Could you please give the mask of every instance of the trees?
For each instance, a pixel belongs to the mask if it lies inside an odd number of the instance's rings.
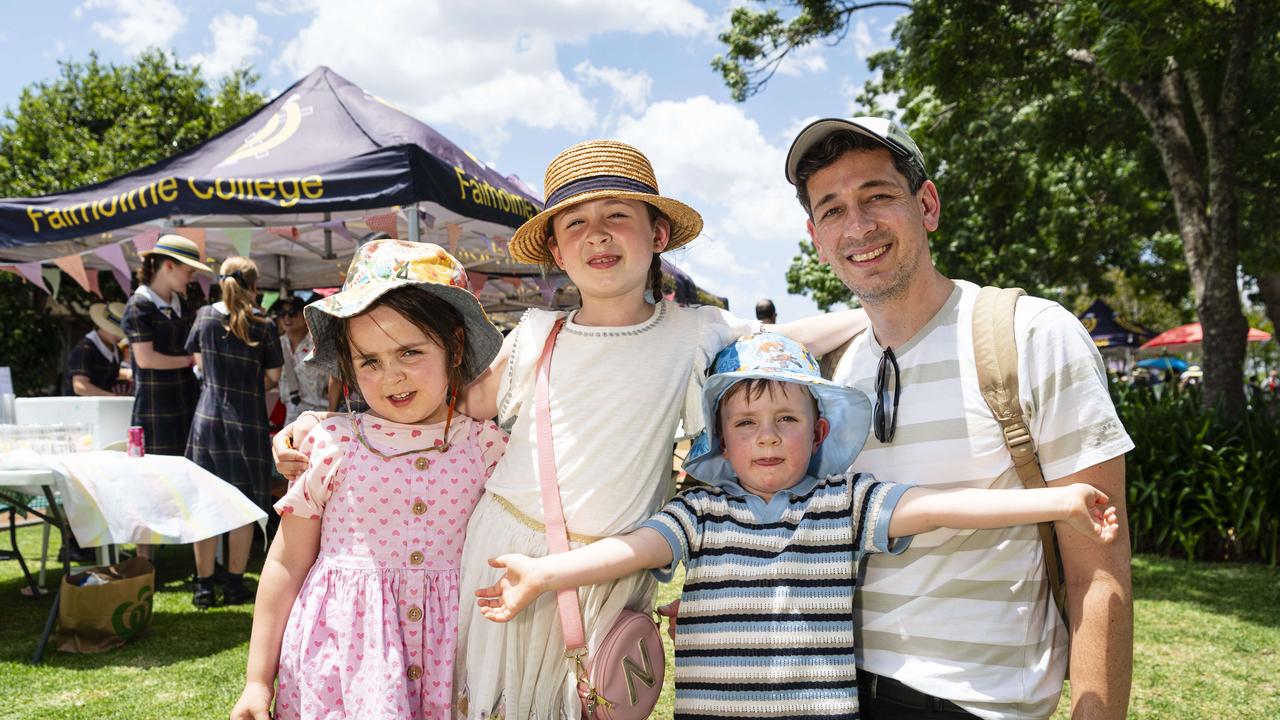
[[[942,267],[954,262],[977,269],[980,280],[1010,277],[1031,285],[1047,282],[1104,284],[1106,266],[1117,265],[1164,297],[1177,292],[1179,281],[1189,284],[1205,334],[1205,394],[1232,415],[1239,412],[1246,327],[1237,287],[1242,226],[1275,249],[1274,235],[1248,203],[1269,197],[1278,143],[1273,110],[1280,96],[1274,75],[1280,14],[1253,0],[1185,3],[1174,0],[1038,0],[967,3],[918,0],[896,28],[897,48],[872,59],[884,75],[879,89],[902,92],[904,119],[933,163],[947,213],[933,247]],[[781,49],[840,37],[863,3],[792,1],[797,14],[784,21],[776,10],[737,10],[723,36],[730,52],[715,61],[737,98],[753,93],[768,76],[758,70]],[[1254,249],[1246,255],[1266,278],[1276,253]],[[1171,257],[1169,238],[1177,236],[1181,258]],[[1187,269],[1181,281],[1168,272],[1172,264]]]
[[[86,62],[61,62],[58,78],[25,87],[15,108],[6,109],[0,128],[0,197],[37,196],[98,182],[158,161],[201,142],[258,108],[264,99],[251,89],[257,78],[248,68],[236,71],[212,88],[193,66],[186,65],[167,52],[150,49],[129,65],[102,64],[92,52]],[[16,389],[23,394],[48,390],[59,363],[48,362],[57,352],[58,324],[46,311],[50,298],[11,275],[0,282],[0,311],[4,316],[5,334],[0,340],[0,365],[13,366]],[[71,308],[85,305],[86,295],[68,281],[60,293]]]

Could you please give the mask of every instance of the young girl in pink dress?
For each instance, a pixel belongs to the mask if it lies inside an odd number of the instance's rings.
[[[312,360],[359,388],[371,411],[358,415],[328,417],[308,435],[301,448],[309,454],[309,467],[275,506],[283,518],[260,578],[245,688],[231,715],[233,720],[266,720],[274,696],[274,718],[452,718],[453,668],[459,608],[459,565],[466,525],[507,440],[493,423],[477,421],[455,412],[456,393],[491,363],[503,341],[469,290],[463,266],[436,245],[383,240],[364,245],[353,261],[343,291],[305,309],[316,347]]]

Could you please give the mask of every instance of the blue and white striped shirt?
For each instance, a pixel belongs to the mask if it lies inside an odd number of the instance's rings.
[[[692,488],[679,494],[642,526],[658,530],[671,546],[673,565],[654,572],[660,580],[669,581],[677,563],[684,562],[686,569],[675,648],[677,718],[727,717],[746,718],[858,717],[852,605],[857,564],[864,553],[905,551],[910,539],[889,540],[889,519],[906,486],[880,482],[866,474],[850,473],[821,479],[810,476],[766,502],[735,484]]]

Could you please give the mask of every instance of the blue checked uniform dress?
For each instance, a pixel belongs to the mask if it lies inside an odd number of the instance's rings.
[[[91,384],[109,392],[113,392],[119,373],[120,363],[118,359],[105,357],[93,341],[87,336],[82,338],[73,348],[69,356],[64,395],[74,395],[73,378],[77,375],[87,376]]]
[[[257,345],[249,346],[223,325],[229,319],[212,305],[199,309],[186,344],[186,352],[201,354],[203,384],[186,448],[186,457],[235,487],[265,511],[271,513],[270,480],[272,467],[264,379],[265,370],[282,367],[283,357],[273,322],[250,322],[250,335]]]
[[[183,455],[185,449],[198,394],[197,381],[191,369],[151,370],[138,367],[133,360],[136,392],[131,424],[144,428],[145,451],[150,454]],[[175,294],[176,301],[182,309],[181,316],[168,309],[163,310],[142,294],[134,293],[127,302],[121,325],[131,345],[150,341],[156,353],[177,356],[188,354],[184,346],[192,324],[191,311],[180,297]]]

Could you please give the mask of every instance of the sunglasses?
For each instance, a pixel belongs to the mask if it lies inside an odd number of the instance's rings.
[[[277,311],[277,316],[281,316],[296,317],[302,314],[302,308],[291,307],[289,308],[281,309]]]
[[[886,347],[882,354],[878,365],[875,384],[875,402],[873,410],[873,430],[875,438],[882,443],[892,442],[896,429],[897,412],[900,395],[899,368],[896,358],[891,348]],[[892,374],[892,403],[889,402],[889,380],[890,370]]]

